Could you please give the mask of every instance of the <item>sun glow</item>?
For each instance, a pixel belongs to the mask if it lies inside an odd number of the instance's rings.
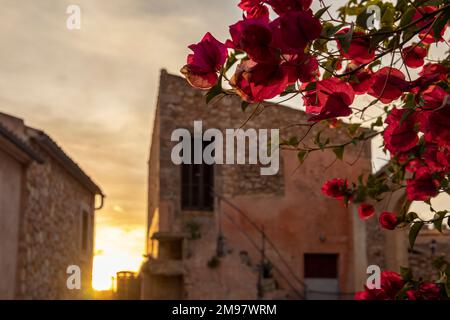
[[[97,229],[96,244],[96,251],[94,256],[93,269],[93,278],[92,285],[95,290],[110,290],[112,287],[112,277],[115,277],[118,271],[138,271],[143,260],[142,256],[145,242],[145,228],[141,227],[134,227],[101,226]]]

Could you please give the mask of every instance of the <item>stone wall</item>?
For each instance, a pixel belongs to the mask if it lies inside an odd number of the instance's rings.
[[[81,214],[84,209],[90,214],[90,225],[94,226],[94,195],[85,189],[52,158],[36,144],[32,145],[44,158],[45,164],[32,163],[26,170],[24,193],[24,209],[21,219],[19,243],[17,283],[16,296],[20,299],[77,299],[89,297],[91,291],[93,242],[93,229],[90,230],[90,246],[85,253],[81,248]],[[81,268],[82,284],[82,290],[67,290],[66,281],[69,275],[65,272],[70,265],[76,265]]]
[[[17,259],[18,237],[22,195],[23,165],[0,148],[0,273],[1,277],[0,284],[0,300],[7,299],[14,299],[15,295],[15,289],[16,285],[15,280],[17,272]]]

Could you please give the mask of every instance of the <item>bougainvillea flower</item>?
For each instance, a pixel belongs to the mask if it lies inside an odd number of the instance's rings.
[[[411,21],[417,21],[416,24],[419,27],[426,27],[425,29],[421,30],[419,34],[419,38],[421,39],[424,44],[431,44],[440,41],[444,41],[443,36],[445,32],[445,27],[441,30],[439,35],[435,36],[435,30],[433,27],[435,23],[432,21],[436,19],[435,15],[427,18],[422,19],[426,14],[431,13],[437,10],[437,7],[433,6],[420,6],[416,11]]]
[[[419,140],[417,131],[415,127],[417,122],[417,114],[410,110],[394,108],[384,122],[388,124],[384,132],[384,138],[386,149],[390,151],[394,155],[399,153],[408,151],[416,146]]]
[[[352,112],[350,105],[353,103],[355,95],[351,86],[347,83],[336,78],[330,78],[317,82],[315,92],[317,96],[315,104],[306,104],[306,113],[318,113],[318,115],[312,117],[308,121],[319,121],[344,116],[349,116]],[[311,100],[315,98],[310,94]],[[305,102],[311,102],[306,99]]]
[[[238,7],[245,11],[247,11],[251,10],[256,7],[260,5],[262,1],[260,0],[241,0],[239,4],[238,3]]]
[[[410,201],[427,201],[431,198],[437,196],[439,188],[439,180],[434,179],[428,167],[420,167],[416,172],[413,178],[407,180],[407,184],[406,189],[407,196]]]
[[[382,212],[379,218],[379,222],[381,226],[385,229],[389,230],[393,230],[397,227],[398,223],[398,219],[396,215],[390,212]]]
[[[402,278],[398,273],[387,270],[381,273],[380,282],[380,288],[369,288],[365,285],[365,291],[355,293],[355,300],[394,300],[400,291],[404,287],[405,283]]]
[[[442,145],[446,146],[450,146],[450,103],[447,99],[447,103],[442,107],[437,109],[430,112],[429,113],[425,127],[426,129],[426,138],[433,140]]]
[[[399,70],[395,68],[388,67],[384,67],[377,71],[374,75],[374,81],[371,87],[368,92],[371,95],[377,98],[382,102],[386,104],[398,99],[409,86],[405,79],[405,75]]]
[[[413,93],[417,93],[426,88],[430,85],[439,81],[445,81],[447,77],[448,71],[447,67],[442,64],[436,63],[427,63],[422,69],[419,73],[419,78],[411,82],[409,91]]]
[[[282,93],[289,83],[288,71],[281,65],[277,63],[271,63],[267,64],[261,63],[257,63],[251,60],[245,60],[238,66],[236,71],[230,82],[237,92],[245,101],[252,102],[258,102],[273,98]]]
[[[256,6],[250,10],[246,11],[246,18],[249,19],[261,18],[266,20],[269,21],[269,10],[267,6],[263,5],[260,5]]]
[[[371,217],[375,214],[375,209],[372,205],[364,203],[363,203],[359,205],[358,210],[359,217],[363,220],[365,220]]]
[[[284,13],[295,11],[305,11],[309,9],[312,3],[312,0],[266,0],[267,3],[272,6],[273,10],[279,15],[286,14]]]
[[[302,82],[310,82],[314,80],[319,74],[319,65],[317,60],[313,55],[300,53],[298,54],[285,56],[286,61],[285,65],[288,69],[290,81],[291,83],[295,83],[298,79]]]
[[[430,142],[426,142],[424,146],[424,150],[422,156],[423,161],[426,166],[433,172],[445,172],[450,170],[450,147],[441,146],[436,143]]]
[[[312,41],[318,38],[321,34],[322,26],[319,19],[315,18],[310,11],[291,11],[284,14],[272,22],[271,26],[274,33],[274,38],[276,47],[281,49],[283,53],[303,53],[307,45]]]
[[[367,93],[369,89],[372,85],[374,81],[373,72],[369,69],[362,69],[364,70],[359,70],[356,72],[350,77],[348,81],[349,83],[352,87],[355,93],[359,95]]]
[[[276,54],[275,49],[271,46],[272,40],[272,32],[266,19],[262,18],[256,19],[248,19],[242,20],[231,26],[230,27],[230,34],[232,39],[226,43],[230,48],[237,49],[245,51],[252,60],[256,62],[267,62],[276,59]]]
[[[441,297],[441,291],[442,291],[440,286],[434,283],[432,283],[426,282],[428,283],[423,283],[418,286],[417,289],[413,290],[408,290],[406,293],[408,300],[439,300]]]
[[[427,63],[423,68],[419,74],[421,77],[425,77],[430,79],[433,81],[437,81],[441,80],[442,81],[446,80],[448,72],[448,69],[443,64],[435,63]]]
[[[269,21],[269,12],[268,7],[263,4],[262,1],[258,0],[242,0],[237,6],[246,12],[246,18],[249,19],[259,18],[263,18]]]
[[[411,68],[417,68],[423,65],[424,63],[424,58],[427,56],[428,52],[427,48],[422,47],[416,44],[407,47],[402,50],[402,55],[405,65]]]
[[[442,87],[435,85],[431,85],[431,86],[426,89],[426,90],[422,92],[422,97],[424,104],[424,105],[423,109],[428,110],[434,110],[439,108],[444,107],[447,102],[450,103],[450,94],[445,91]]]
[[[349,197],[349,194],[348,185],[347,181],[343,179],[339,179],[335,178],[326,182],[322,187],[322,191],[325,195],[333,198],[339,200],[343,200]]]
[[[217,73],[222,67],[227,58],[227,50],[226,46],[213,37],[210,33],[207,33],[199,43],[188,46],[193,52],[193,54],[188,55],[187,61],[187,65],[184,66],[181,71],[191,85],[197,88],[204,89],[208,89],[215,85],[218,79]]]
[[[359,64],[363,64],[368,63],[374,60],[375,54],[375,50],[370,48],[370,42],[369,38],[363,38],[364,32],[353,32],[352,39],[348,48],[347,52],[343,49],[342,44],[342,39],[337,39],[337,44],[342,56],[355,62]],[[350,30],[350,28],[345,28],[341,30],[335,35],[343,35],[347,34]]]

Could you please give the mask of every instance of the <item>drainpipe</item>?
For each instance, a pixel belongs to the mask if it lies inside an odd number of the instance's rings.
[[[100,205],[99,206],[94,208],[95,211],[101,210],[104,206],[105,199],[105,195],[101,193],[99,194],[101,197]]]

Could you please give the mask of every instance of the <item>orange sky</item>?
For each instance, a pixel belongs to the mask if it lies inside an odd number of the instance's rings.
[[[188,44],[196,42],[208,29],[224,39],[228,23],[239,17],[240,12],[227,0],[79,0],[75,1],[55,0],[3,0],[1,4],[0,25],[0,111],[24,118],[28,125],[43,129],[52,136],[75,161],[102,187],[107,196],[105,208],[96,214],[96,248],[94,264],[94,288],[107,289],[115,272],[125,269],[137,270],[144,254],[146,217],[147,161],[159,70],[163,67],[176,74],[184,63]],[[66,9],[69,4],[78,4],[81,8],[81,30],[69,31],[66,27]]]
[[[0,111],[24,118],[28,125],[43,129],[57,141],[103,189],[107,196],[105,208],[96,214],[96,248],[94,264],[94,288],[107,289],[115,272],[125,269],[137,270],[144,254],[146,218],[147,162],[159,70],[163,67],[176,74],[184,63],[188,45],[198,41],[206,31],[211,31],[218,39],[225,40],[228,25],[239,19],[241,13],[235,6],[238,0],[41,0],[2,0],[0,17],[0,74]],[[66,30],[66,7],[75,3],[81,7],[81,31]]]

